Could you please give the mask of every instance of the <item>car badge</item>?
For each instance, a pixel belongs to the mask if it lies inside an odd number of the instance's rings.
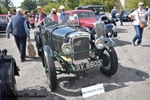
[[[78,46],[77,47],[81,45],[81,40],[80,40],[76,42],[75,42],[74,46]]]

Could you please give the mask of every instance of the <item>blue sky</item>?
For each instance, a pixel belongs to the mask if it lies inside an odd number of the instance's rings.
[[[21,1],[22,2],[25,0],[11,0],[16,7],[21,5]]]

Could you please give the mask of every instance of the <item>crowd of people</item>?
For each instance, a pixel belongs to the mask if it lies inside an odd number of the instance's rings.
[[[30,31],[28,30],[33,29],[36,27],[34,26],[43,25],[44,17],[46,16],[48,17],[53,21],[57,23],[63,23],[67,22],[66,15],[64,11],[65,7],[64,6],[60,6],[58,10],[58,13],[55,8],[53,8],[48,16],[42,11],[42,7],[41,6],[37,6],[36,10],[37,10],[39,14],[37,15],[36,16],[32,10],[31,13],[26,12],[28,11],[22,11],[24,10],[20,8],[14,9],[12,10],[12,14],[9,10],[7,16],[6,15],[7,22],[8,23],[6,29],[6,38],[10,39],[10,33],[11,31],[14,37],[15,41],[15,42],[20,53],[20,58],[21,62],[23,62],[27,59],[25,59],[26,55],[26,41],[28,40],[30,43]]]
[[[38,15],[35,15],[33,11],[32,11],[29,13],[26,12],[28,11],[24,11],[20,8],[14,9],[13,10],[11,14],[9,10],[7,16],[7,22],[8,24],[6,30],[6,36],[9,40],[10,36],[9,35],[11,29],[14,36],[16,44],[20,53],[20,56],[21,62],[25,61],[26,51],[26,41],[27,37],[29,42],[30,40],[30,32],[29,30],[30,28],[33,29],[36,27],[34,26],[43,25],[44,17],[46,16],[52,20],[53,21],[59,24],[61,23],[65,23],[67,22],[67,18],[65,12],[65,8],[64,6],[60,6],[57,11],[56,8],[52,8],[49,15],[47,15],[42,11],[42,7],[41,6],[37,6],[36,10],[38,11]],[[132,41],[132,43],[135,47],[135,43],[137,39],[137,45],[141,45],[142,40],[143,28],[142,29],[139,25],[140,21],[142,21],[146,22],[146,18],[145,20],[146,17],[148,21],[148,28],[150,29],[149,25],[150,23],[150,9],[148,6],[145,11],[144,7],[143,9],[144,4],[143,2],[139,2],[138,5],[138,10],[132,9],[132,11],[128,17],[132,18],[134,20],[133,23],[135,30],[136,34]],[[120,25],[123,25],[123,19],[124,11],[122,7],[120,10]],[[111,10],[111,18],[114,19],[116,18],[116,15],[117,11],[115,7]],[[115,25],[116,25],[115,21],[114,24]]]

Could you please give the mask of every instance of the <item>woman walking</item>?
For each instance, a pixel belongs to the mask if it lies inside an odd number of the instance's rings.
[[[135,46],[135,43],[137,39],[137,45],[139,46],[143,46],[141,45],[142,41],[142,37],[144,28],[141,28],[140,26],[140,22],[146,22],[146,17],[148,17],[148,13],[144,8],[144,2],[139,2],[138,5],[138,9],[131,13],[129,16],[130,17],[134,20],[133,24],[135,29],[136,34],[133,39],[132,41],[132,45]]]

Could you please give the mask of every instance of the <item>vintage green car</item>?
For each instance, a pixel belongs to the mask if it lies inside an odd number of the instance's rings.
[[[34,32],[36,44],[39,55],[42,59],[43,65],[45,68],[45,72],[47,76],[49,86],[52,91],[56,89],[57,87],[57,75],[62,73],[71,74],[69,73],[77,74],[88,69],[95,68],[99,68],[103,74],[107,76],[111,76],[115,74],[117,70],[118,66],[118,60],[116,52],[114,48],[115,44],[115,43],[111,38],[107,38],[105,37],[106,31],[106,27],[104,23],[102,22],[97,22],[93,23],[94,28],[92,29],[94,30],[89,30],[88,28],[79,26],[79,20],[76,14],[72,16],[68,16],[68,22],[64,24],[58,24],[54,22],[52,22],[46,18],[45,18],[43,26],[40,26],[39,31]]]

